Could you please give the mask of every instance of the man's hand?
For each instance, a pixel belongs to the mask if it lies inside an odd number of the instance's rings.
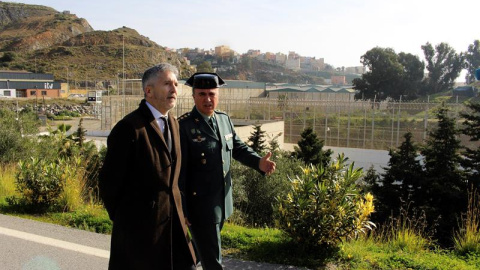
[[[275,171],[276,163],[270,160],[270,158],[272,155],[271,151],[270,153],[269,151],[265,156],[260,159],[259,168],[262,171],[266,173],[266,175],[270,175],[271,174]]]

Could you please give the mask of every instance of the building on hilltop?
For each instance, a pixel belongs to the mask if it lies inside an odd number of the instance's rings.
[[[223,45],[215,47],[215,55],[218,57],[228,57],[233,55],[234,53],[234,51],[229,48],[231,47],[228,46]]]
[[[342,75],[336,76],[332,75],[331,78],[331,84],[336,85],[344,85],[348,84],[346,82],[346,77]]]
[[[345,69],[345,73],[352,74],[364,74],[366,72],[366,68],[363,66],[355,66],[353,67],[346,67]]]
[[[282,65],[286,65],[287,55],[286,55],[282,53],[276,53],[275,58],[275,62],[278,64]]]
[[[300,67],[302,70],[309,71],[320,71],[325,69],[324,58],[321,58],[317,59],[314,57],[300,57]]]

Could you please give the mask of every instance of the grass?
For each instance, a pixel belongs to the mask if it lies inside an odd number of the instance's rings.
[[[469,192],[469,199],[467,212],[462,218],[459,225],[459,230],[454,236],[454,241],[455,249],[459,255],[476,254],[480,253],[480,196],[475,192]]]
[[[312,269],[435,269],[458,270],[480,269],[480,254],[471,250],[467,252],[459,252],[455,250],[442,250],[430,244],[414,222],[419,220],[415,217],[402,216],[388,226],[384,227],[385,234],[371,235],[341,243],[337,250],[307,250],[276,228],[252,228],[226,223],[222,231],[223,255],[244,260],[305,267]],[[5,198],[15,194],[14,182],[15,166],[3,166],[0,171],[0,213],[81,229],[94,232],[107,234],[111,233],[112,225],[107,213],[101,205],[95,204],[85,204],[70,212],[50,212],[39,215],[26,214],[18,209],[9,206]],[[457,234],[458,240],[462,241],[463,234]]]
[[[369,238],[348,242],[342,243],[340,257],[342,260],[342,265],[347,269],[453,269],[457,270],[466,269],[480,269],[480,258],[476,256],[464,257],[458,257],[452,251],[421,249],[423,250],[411,249],[400,249],[387,243],[382,243]]]
[[[15,173],[16,171],[15,164],[10,164],[4,165],[6,164],[0,164],[0,200],[4,200],[6,197],[11,196],[17,194],[15,187]]]

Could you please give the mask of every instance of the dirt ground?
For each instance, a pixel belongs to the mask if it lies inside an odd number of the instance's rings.
[[[58,120],[56,121],[48,120],[47,124],[42,126],[39,131],[47,131],[48,129],[48,125],[54,129],[55,130],[56,129],[58,125],[63,124],[71,125],[72,126],[70,130],[70,131],[74,131],[78,129],[79,121],[80,123],[80,118],[74,118],[71,120]],[[100,131],[101,129],[101,122],[99,119],[89,118],[83,118],[82,126],[88,131],[86,132],[93,131]]]

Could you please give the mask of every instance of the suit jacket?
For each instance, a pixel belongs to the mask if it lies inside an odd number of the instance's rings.
[[[228,115],[222,112],[215,111],[218,131],[217,135],[194,106],[192,111],[179,117],[182,156],[183,160],[180,179],[180,186],[183,192],[185,212],[191,222],[212,222],[219,223],[230,216],[233,211],[232,188],[232,182],[230,168],[232,157],[244,164],[262,173],[259,169],[260,156],[249,147],[237,136],[232,123]]]
[[[113,223],[113,227],[111,244],[110,269],[171,269],[172,259],[172,224],[181,227],[176,230],[183,232],[183,237],[174,241],[180,241],[180,245],[185,245],[185,250],[190,250],[190,256],[184,259],[195,261],[192,245],[187,237],[187,230],[181,203],[181,197],[178,185],[178,179],[180,171],[181,155],[178,122],[172,114],[168,116],[172,140],[172,150],[171,155],[160,129],[147,105],[145,100],[142,100],[138,109],[129,114],[116,124],[107,139],[107,152],[104,163],[99,176],[100,195]],[[181,225],[172,222],[173,218],[178,218]]]

